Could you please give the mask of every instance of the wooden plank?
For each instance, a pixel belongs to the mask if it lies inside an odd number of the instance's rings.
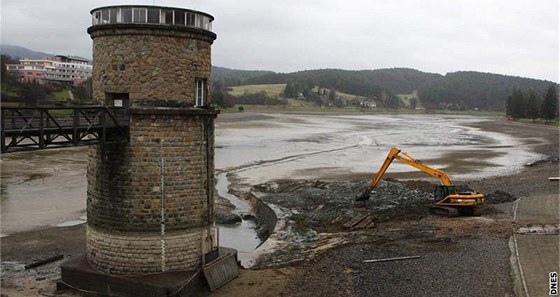
[[[368,216],[366,215],[360,215],[356,216],[342,226],[346,229],[350,229],[351,228],[360,222]]]
[[[61,255],[57,255],[55,256],[54,256],[41,260],[25,265],[24,268],[27,269],[38,267],[61,259],[65,256]]]
[[[370,260],[364,260],[363,263],[370,263],[383,262],[394,261],[412,259],[417,259],[421,257],[419,256],[407,256],[405,257],[399,257],[389,258]]]
[[[239,268],[234,254],[227,254],[226,256],[220,257],[204,266],[203,271],[205,277],[209,285],[211,292],[219,288],[228,282],[239,276]]]
[[[359,223],[355,225],[352,229],[363,229],[370,224],[373,220],[374,219],[372,215],[368,216]]]
[[[549,181],[560,181],[560,177],[549,177]]]

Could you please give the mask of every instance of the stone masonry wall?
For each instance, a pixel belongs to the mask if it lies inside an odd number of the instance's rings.
[[[165,157],[164,186],[165,197],[166,229],[173,230],[211,225],[213,221],[214,161],[213,151],[214,139],[214,114],[135,114],[131,110],[130,129],[130,142],[126,144],[109,144],[91,147],[88,168],[88,224],[99,228],[124,231],[156,231],[160,229],[161,178],[160,159]]]
[[[92,32],[93,44],[93,60],[95,61],[93,71],[93,99],[102,104],[105,102],[106,93],[129,93],[130,106],[194,106],[195,99],[196,79],[207,79],[206,93],[209,89],[211,64],[211,46],[213,39],[201,33],[196,34],[191,32],[138,29],[128,29],[97,29]]]
[[[99,270],[114,274],[141,274],[161,271],[161,193],[162,189],[160,159],[165,158],[164,180],[163,189],[165,194],[166,270],[187,270],[199,267],[201,256],[216,247],[215,237],[209,230],[213,222],[214,160],[214,119],[217,114],[214,110],[178,108],[130,109],[130,141],[126,144],[107,144],[90,147],[88,168],[87,229],[87,259]]]
[[[97,269],[106,273],[123,275],[134,274],[156,273],[162,271],[162,262],[165,261],[165,271],[182,270],[190,270],[201,265],[201,255],[210,251],[209,247],[216,246],[216,237],[213,229],[203,228],[196,228],[180,231],[168,232],[163,237],[158,232],[110,232],[90,226],[86,228],[87,235],[87,256],[90,263],[94,264]],[[165,254],[163,258],[161,242],[162,237],[165,241]]]
[[[165,213],[166,271],[198,269],[203,254],[212,250],[216,245],[210,230],[213,222],[214,160],[214,122],[217,112],[209,108],[194,108],[197,79],[207,80],[205,91],[208,95],[211,69],[211,45],[216,37],[213,32],[187,27],[146,24],[104,24],[90,27],[88,31],[93,39],[93,98],[100,104],[111,106],[110,99],[129,99],[124,105],[130,114],[129,127],[129,142],[124,144],[107,144],[91,147],[88,161],[87,234],[87,259],[99,270],[113,274],[138,274],[162,271],[161,226],[161,196],[164,191]],[[161,172],[161,158],[165,159],[165,170]],[[163,174],[165,183],[160,182]]]

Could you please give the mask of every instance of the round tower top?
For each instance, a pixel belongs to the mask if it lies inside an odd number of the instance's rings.
[[[121,5],[119,6],[107,6],[94,9],[91,11],[92,19],[92,26],[88,30],[89,33],[93,29],[112,26],[140,26],[176,29],[186,29],[193,28],[206,31],[212,33],[212,22],[215,18],[209,14],[202,12],[188,9],[180,8],[157,6],[135,5]]]

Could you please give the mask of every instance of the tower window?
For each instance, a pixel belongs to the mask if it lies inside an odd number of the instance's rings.
[[[204,79],[196,79],[196,87],[195,102],[195,106],[197,107],[201,107],[205,105],[206,91],[206,80]]]

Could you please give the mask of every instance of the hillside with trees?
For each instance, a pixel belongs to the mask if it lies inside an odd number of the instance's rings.
[[[440,74],[426,73],[414,69],[404,68],[392,68],[390,69],[366,70],[355,71],[351,70],[331,69],[309,70],[290,73],[269,73],[264,75],[251,78],[246,81],[247,84],[273,84],[293,82],[303,84],[315,84],[321,87],[332,89],[347,93],[363,96],[370,96],[379,95],[381,90],[385,90],[392,94],[410,93],[417,89],[425,83],[441,78]]]
[[[514,89],[531,89],[541,97],[552,83],[549,81],[487,73],[475,72],[456,72],[447,74],[441,78],[428,83],[418,89],[418,96],[421,103],[426,109],[438,109],[461,110],[475,109],[497,111],[503,111],[508,97],[511,95]]]
[[[238,76],[235,70],[228,69],[227,76],[234,84],[222,80],[216,85],[226,91],[228,86],[266,84],[286,84],[286,88],[282,95],[286,98],[295,98],[301,96],[312,102],[320,104],[319,99],[310,91],[317,87],[371,99],[381,106],[395,108],[403,105],[402,100],[394,97],[398,94],[410,94],[417,90],[417,96],[412,101],[408,101],[408,105],[421,106],[429,110],[441,109],[446,110],[470,110],[474,109],[492,111],[504,111],[507,98],[511,95],[514,89],[532,89],[538,97],[543,97],[546,90],[553,82],[542,80],[488,73],[465,71],[449,73],[444,76],[437,74],[429,73],[407,68],[393,68],[389,69],[367,70],[358,71],[335,69],[308,70],[290,73],[285,73],[250,71],[241,71]],[[223,77],[222,73],[216,73],[212,77]]]
[[[531,119],[534,123],[537,119],[541,119],[548,123],[558,117],[558,109],[559,105],[558,98],[558,85],[552,84],[547,88],[546,92],[541,95],[536,92],[532,88],[524,90],[515,88],[507,99],[506,104],[506,115],[514,120],[523,119]]]
[[[211,79],[213,83],[217,83],[222,86],[227,87],[240,85],[245,84],[248,79],[273,73],[275,73],[271,71],[255,70],[239,70],[216,66],[212,66],[211,73]]]

